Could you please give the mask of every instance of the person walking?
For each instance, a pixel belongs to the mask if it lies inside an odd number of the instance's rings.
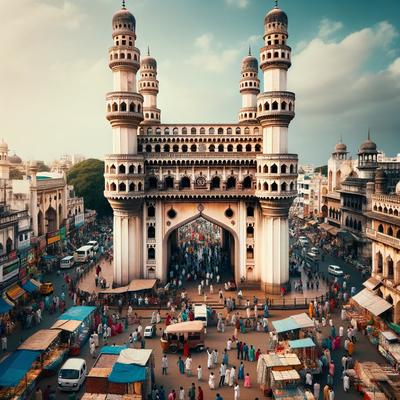
[[[330,388],[328,384],[327,383],[324,387],[323,392],[323,400],[329,400],[329,396]]]
[[[234,400],[239,400],[240,398],[240,388],[238,383],[236,382],[234,386]]]
[[[35,390],[35,395],[34,399],[37,400],[43,400],[43,395],[42,391],[40,387],[37,387],[36,392]]]
[[[185,372],[185,365],[184,361],[183,361],[181,356],[179,356],[177,363],[179,370],[180,374],[184,374]]]
[[[244,387],[246,388],[250,388],[251,386],[250,376],[249,373],[247,373],[244,379]]]
[[[230,372],[229,381],[229,385],[231,388],[234,384],[234,381],[236,377],[236,370],[235,366],[232,366]]]
[[[197,373],[198,381],[201,381],[202,379],[202,367],[200,364],[197,369]]]
[[[168,365],[168,360],[166,354],[164,354],[161,361],[162,369],[162,375],[167,375]]]
[[[190,353],[189,355],[185,361],[185,366],[186,372],[188,377],[191,376],[192,363],[192,359]]]
[[[226,372],[226,366],[224,362],[222,362],[220,368],[219,372],[220,374],[220,378],[218,386],[220,387],[224,385]]]
[[[196,400],[196,390],[195,383],[192,383],[190,389],[189,387],[188,395],[188,399],[191,400]]]
[[[348,392],[350,388],[350,378],[346,373],[343,378],[343,388],[345,392]]]
[[[181,385],[179,391],[179,395],[178,399],[181,400],[185,400],[185,392],[183,387]]]
[[[215,388],[215,377],[213,372],[211,372],[209,376],[208,385],[209,383],[209,388],[212,390],[216,389]]]
[[[320,383],[316,382],[315,381],[313,388],[313,392],[315,400],[318,400],[319,399],[320,391]]]
[[[176,393],[174,389],[172,389],[168,396],[167,400],[176,400]]]
[[[245,376],[244,373],[244,365],[242,360],[238,369],[238,380],[243,380]]]
[[[198,388],[198,393],[197,400],[204,400],[204,394],[202,389],[199,385]]]
[[[207,353],[207,368],[209,369],[213,368],[213,355],[209,348],[208,347],[206,351]]]

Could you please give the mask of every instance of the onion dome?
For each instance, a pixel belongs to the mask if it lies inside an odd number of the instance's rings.
[[[14,153],[15,154],[10,157],[9,158],[10,163],[15,164],[22,164],[22,160],[19,156]]]
[[[147,56],[141,58],[141,66],[143,69],[143,66],[148,66],[153,69],[156,70],[157,68],[157,63],[156,59],[151,56],[150,55],[150,51],[148,47],[148,49]]]
[[[287,14],[283,11],[277,6],[276,5],[273,9],[268,12],[264,19],[264,24],[276,23],[280,23],[286,25],[288,25],[288,19]]]
[[[368,131],[368,137],[366,141],[360,146],[359,150],[359,154],[362,153],[376,153],[377,151],[377,147],[376,143],[371,140],[370,137],[370,131]]]
[[[134,33],[136,26],[136,22],[135,18],[125,7],[125,1],[123,1],[122,6],[122,8],[113,15],[112,22],[112,27],[114,31],[119,30],[125,30],[133,31]]]
[[[347,146],[343,143],[339,143],[337,144],[336,144],[335,148],[335,152],[340,153],[348,152],[347,151]]]
[[[242,71],[251,71],[258,72],[258,61],[256,57],[252,56],[251,52],[251,48],[249,46],[249,55],[244,58],[243,58],[241,67]]]

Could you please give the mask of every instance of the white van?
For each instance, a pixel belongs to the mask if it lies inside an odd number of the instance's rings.
[[[343,271],[339,266],[333,265],[329,265],[328,268],[328,273],[329,273],[336,276],[343,276],[344,272]]]
[[[207,315],[207,308],[206,304],[201,304],[203,305],[194,305],[194,320],[198,320],[203,322],[204,326],[207,327],[208,318]]]
[[[85,380],[87,375],[87,370],[86,361],[81,358],[69,358],[64,364],[61,368],[58,375],[58,386],[60,390],[65,391],[79,391]]]
[[[87,245],[92,246],[94,252],[97,252],[99,248],[99,245],[97,241],[93,240],[91,242],[90,240],[87,244]]]
[[[92,254],[93,250],[92,246],[88,245],[81,247],[75,251],[74,256],[75,262],[86,262]]]
[[[67,269],[73,267],[74,263],[75,265],[75,260],[73,256],[67,256],[60,260],[60,269]]]

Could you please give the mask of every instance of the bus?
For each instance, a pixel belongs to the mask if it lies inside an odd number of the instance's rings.
[[[74,256],[75,262],[79,262],[83,263],[88,261],[88,259],[92,256],[93,252],[93,246],[89,245],[86,245],[79,248],[75,251]]]

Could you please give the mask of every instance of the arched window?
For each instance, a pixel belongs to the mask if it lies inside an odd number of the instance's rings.
[[[243,151],[243,147],[240,143],[239,145],[237,145],[236,151],[238,152],[242,152]]]
[[[389,226],[387,230],[387,235],[392,236],[393,236],[393,230],[391,226]]]
[[[174,181],[173,177],[169,176],[168,175],[165,179],[165,185],[166,189],[173,189],[174,185]]]
[[[219,146],[218,144],[218,152],[224,152],[224,145],[220,144]]]
[[[269,111],[270,110],[270,106],[269,102],[266,101],[264,104],[264,109],[265,111]]]
[[[206,128],[202,127],[200,129],[200,134],[205,134],[205,129]]]
[[[118,188],[120,192],[122,192],[126,191],[126,184],[124,182],[120,182],[122,183],[119,183],[119,187]]]
[[[189,177],[185,176],[183,177],[182,178],[180,182],[180,188],[183,189],[190,189],[191,185],[191,183]]]
[[[281,191],[283,192],[287,191],[287,183],[285,182],[284,181],[281,185]]]
[[[250,176],[246,176],[243,181],[242,184],[243,189],[251,189],[252,187],[252,180]]]
[[[154,239],[155,237],[155,227],[153,226],[149,226],[147,231],[147,235],[148,239]]]
[[[152,151],[152,148],[150,144],[148,144],[147,146],[146,144],[145,150],[148,154],[149,153]]]
[[[286,174],[287,170],[287,166],[284,164],[282,164],[281,167],[281,173]]]
[[[254,230],[253,226],[248,226],[246,230],[247,234],[247,238],[253,238],[254,236]]]
[[[149,260],[154,260],[155,258],[155,249],[153,248],[148,248],[148,253],[147,255]]]
[[[209,152],[214,152],[215,150],[215,146],[214,145],[210,145],[209,148]]]
[[[118,105],[115,101],[112,106],[112,110],[113,112],[117,112],[118,110]]]
[[[275,100],[272,104],[272,110],[278,110],[278,102],[276,101]]]
[[[358,231],[361,231],[362,230],[362,226],[361,221],[358,221],[357,228]]]
[[[110,172],[111,174],[115,174],[116,172],[116,168],[114,164],[113,163],[110,167]]]
[[[110,185],[110,191],[116,191],[116,185],[113,181]]]
[[[156,153],[160,153],[161,151],[161,146],[158,144],[156,144],[154,149]]]
[[[134,192],[135,190],[135,183],[131,182],[129,186],[129,190],[130,192]]]
[[[143,190],[143,186],[142,182],[139,182],[138,185],[138,191],[142,191]]]
[[[197,132],[195,127],[192,127],[191,130],[191,134],[196,134]]]
[[[182,129],[182,134],[187,134],[187,129],[188,128],[184,127]]]
[[[120,111],[126,112],[127,110],[127,106],[125,102],[121,102],[120,107]]]
[[[278,168],[276,164],[273,164],[271,167],[271,173],[278,173]]]
[[[125,174],[126,172],[126,170],[125,165],[121,164],[120,166],[119,164],[118,171],[120,174]]]
[[[148,182],[148,186],[150,190],[155,189],[157,189],[158,184],[158,180],[155,176],[151,176],[150,178],[149,176]]]
[[[260,144],[256,144],[255,146],[255,150],[256,152],[260,152],[261,150],[261,145]]]
[[[210,128],[209,129],[209,134],[214,134],[215,133],[215,129],[212,127]]]
[[[178,134],[178,129],[179,128],[175,127],[173,129],[173,134]]]
[[[132,102],[131,102],[129,107],[129,111],[131,112],[135,112],[135,104]]]
[[[271,185],[271,191],[275,192],[278,191],[278,186],[276,182],[273,182]]]
[[[236,134],[240,134],[241,132],[241,128],[240,127],[236,127],[236,131],[235,129]]]
[[[254,207],[250,206],[248,206],[246,210],[247,214],[247,217],[254,217]]]
[[[383,225],[381,224],[379,224],[378,228],[378,232],[383,233],[384,231]]]
[[[182,152],[187,152],[188,151],[188,147],[186,144],[182,146]]]
[[[264,191],[268,191],[268,184],[269,183],[265,182],[263,184],[263,189]]]
[[[254,259],[254,250],[252,246],[249,246],[247,249],[246,253],[247,259]]]
[[[230,152],[234,151],[233,150],[233,145],[231,144],[230,143],[227,147],[227,151]]]
[[[210,187],[211,190],[215,189],[219,189],[220,187],[220,178],[218,176],[214,176],[211,180]]]
[[[292,181],[290,184],[290,191],[293,191],[294,189],[294,184]]]
[[[245,148],[245,149],[247,152],[251,152],[252,151],[252,147],[251,144],[247,144]]]
[[[151,218],[151,217],[155,217],[155,207],[153,205],[149,205],[151,206],[148,206],[147,211],[147,216]]]
[[[265,165],[263,167],[263,173],[268,173],[268,167],[269,166]]]
[[[174,146],[173,144],[173,152],[179,152],[179,146],[175,144]]]
[[[11,252],[13,249],[13,240],[9,237],[6,242],[6,252],[7,254]]]
[[[165,144],[163,148],[164,153],[165,152],[169,152],[170,150],[170,145],[169,144]]]
[[[386,259],[387,267],[387,276],[389,279],[393,279],[394,275],[394,267],[392,258],[390,256]]]
[[[284,100],[281,104],[281,110],[286,110],[287,104]]]
[[[152,127],[148,127],[147,130],[147,134],[151,135],[153,132]]]
[[[107,106],[107,112],[111,112],[111,106],[109,103]]]
[[[375,260],[377,273],[382,273],[383,271],[383,257],[381,253],[379,252],[378,252],[375,257]]]
[[[290,164],[289,170],[290,174],[293,174],[294,172],[294,168],[293,164]]]
[[[218,127],[217,133],[219,134],[223,134],[224,132],[223,128],[221,126],[219,129]]]
[[[235,189],[236,187],[236,178],[232,176],[230,176],[227,180],[226,185],[226,189]]]
[[[197,150],[197,146],[194,144],[192,144],[190,149],[192,153],[193,152],[196,152]]]

